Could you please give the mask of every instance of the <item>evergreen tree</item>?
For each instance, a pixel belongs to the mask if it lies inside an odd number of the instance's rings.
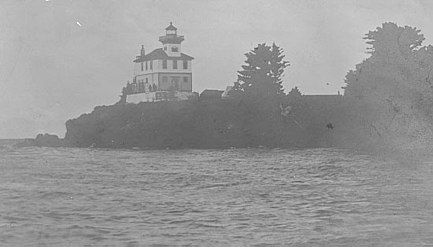
[[[284,101],[284,95],[281,76],[282,77],[284,70],[290,64],[284,60],[283,50],[275,44],[269,46],[264,43],[258,45],[251,51],[245,54],[246,60],[241,71],[238,71],[238,80],[234,83],[233,92],[234,95],[239,95],[239,103],[244,110],[242,114],[244,134],[252,146],[255,143],[261,143],[264,145],[270,145],[280,138],[284,124],[282,120],[280,104]]]
[[[242,70],[238,72],[238,82],[234,84],[234,89],[237,90],[242,91],[246,96],[256,98],[278,98],[278,96],[284,95],[281,78],[286,67],[289,66],[289,62],[284,60],[283,50],[274,43],[270,47],[264,43],[260,44],[251,51],[245,54],[246,58],[245,65],[242,66]]]
[[[300,98],[302,95],[300,91],[296,85],[288,94],[288,97],[295,98]]]

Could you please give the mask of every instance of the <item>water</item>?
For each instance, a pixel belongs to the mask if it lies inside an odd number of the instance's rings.
[[[268,149],[149,151],[51,148],[26,148],[16,149],[4,147],[0,149],[0,246],[289,246],[433,246],[433,162],[400,162],[334,149],[288,150]]]

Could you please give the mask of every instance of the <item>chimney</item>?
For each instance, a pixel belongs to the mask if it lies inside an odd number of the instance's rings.
[[[144,45],[142,45],[141,52],[140,54],[142,58],[145,56],[145,52]]]

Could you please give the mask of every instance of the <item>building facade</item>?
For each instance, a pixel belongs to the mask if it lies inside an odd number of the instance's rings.
[[[182,100],[193,94],[192,91],[192,63],[193,57],[182,53],[181,44],[184,40],[184,36],[177,35],[177,28],[171,23],[166,29],[165,35],[159,37],[159,41],[162,43],[162,47],[154,50],[146,55],[143,45],[139,54],[134,61],[134,74],[132,83],[128,83],[123,93],[127,95],[127,102],[131,102],[135,103],[143,101],[176,100]],[[148,94],[139,96],[135,94]]]

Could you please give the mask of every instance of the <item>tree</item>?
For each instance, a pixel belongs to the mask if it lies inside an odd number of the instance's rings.
[[[296,85],[288,94],[289,97],[298,98],[300,98],[302,95],[300,91]]]
[[[264,98],[269,99],[284,95],[281,78],[286,67],[289,66],[289,62],[284,60],[283,50],[274,43],[270,46],[269,46],[264,43],[260,44],[251,51],[245,54],[246,58],[245,65],[242,66],[242,70],[238,72],[238,80],[235,84],[233,89],[242,91],[246,96],[256,98]]]
[[[127,89],[128,88],[124,87],[123,86],[121,95],[119,95],[120,99],[118,103],[126,103],[127,95]]]
[[[346,76],[345,96],[353,103],[353,112],[361,116],[360,120],[371,136],[394,143],[408,143],[416,141],[422,136],[432,132],[432,115],[430,110],[433,105],[433,88],[431,78],[431,73],[433,69],[433,50],[432,46],[422,47],[424,36],[415,28],[407,26],[403,27],[399,26],[394,23],[385,23],[375,30],[368,33],[365,38],[370,46],[367,51],[371,56],[356,66],[355,70],[351,70]]]
[[[283,50],[275,44],[269,45],[262,43],[249,52],[245,54],[246,58],[245,64],[242,66],[242,70],[238,71],[238,80],[234,84],[232,96],[238,95],[239,100],[238,104],[243,121],[243,130],[244,134],[251,144],[260,143],[267,145],[281,139],[282,131],[285,125],[282,118],[280,105],[284,100],[285,96],[282,85],[282,77],[284,70],[290,64],[284,60]]]

